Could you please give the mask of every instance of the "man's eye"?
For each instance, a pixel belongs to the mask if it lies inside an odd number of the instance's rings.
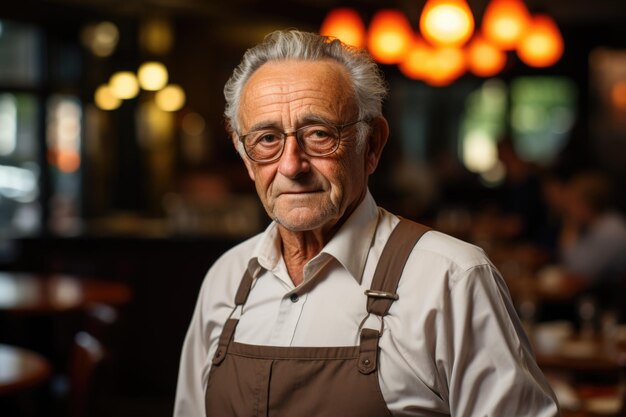
[[[313,131],[312,134],[315,137],[320,138],[324,138],[330,136],[329,132],[328,132],[325,130],[318,129],[318,130]]]
[[[265,145],[272,144],[276,143],[276,142],[280,141],[280,136],[274,133],[268,132],[267,133],[263,133],[258,136],[255,142],[257,144]]]
[[[321,126],[313,126],[305,130],[304,135],[305,139],[314,140],[322,140],[327,139],[332,136],[331,132],[328,128]]]

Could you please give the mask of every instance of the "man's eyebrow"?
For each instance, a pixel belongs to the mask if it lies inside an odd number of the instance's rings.
[[[300,119],[297,125],[298,128],[302,126],[305,126],[311,124],[315,124],[319,123],[326,124],[332,124],[336,123],[332,121],[325,117],[313,114],[309,114],[311,115],[306,115]]]
[[[280,130],[280,126],[277,123],[269,121],[261,121],[251,126],[246,133],[248,132],[252,132],[269,129],[276,129]]]
[[[335,122],[325,117],[314,114],[307,114],[300,118],[296,124],[295,129],[312,124],[316,124],[320,123],[325,124],[335,124]],[[260,121],[251,126],[245,134],[262,130],[271,129],[283,130],[284,128],[276,122],[270,121]]]

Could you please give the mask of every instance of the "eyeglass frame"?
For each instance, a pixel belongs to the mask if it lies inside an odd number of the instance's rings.
[[[368,122],[368,119],[359,119],[355,121],[343,124],[336,124],[320,121],[304,125],[294,130],[288,131],[281,131],[277,128],[271,128],[255,130],[242,135],[237,134],[237,136],[242,145],[244,151],[250,160],[259,163],[269,163],[274,162],[280,159],[284,152],[286,140],[289,136],[293,135],[295,137],[299,147],[308,157],[325,157],[330,155],[337,151],[341,142],[342,136],[342,130],[347,127],[355,125],[362,122]],[[337,131],[337,142],[331,151],[323,154],[318,154],[312,155],[308,153],[303,144],[302,139],[298,136],[298,132],[315,125],[319,125],[329,127]],[[279,136],[282,142],[281,148],[275,157],[269,159],[259,160],[252,157],[249,153],[244,141],[247,136],[262,132],[265,130],[274,130]]]

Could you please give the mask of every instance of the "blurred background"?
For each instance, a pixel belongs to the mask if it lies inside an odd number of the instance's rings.
[[[0,5],[0,407],[3,416],[81,416],[171,415],[181,346],[203,276],[217,257],[232,245],[263,230],[269,221],[257,199],[254,188],[224,130],[222,87],[245,51],[274,29],[295,28],[328,34],[371,51],[389,82],[390,96],[384,107],[392,135],[370,188],[379,206],[481,246],[501,271],[536,350],[539,364],[549,376],[567,416],[624,415],[626,344],[626,220],[626,6],[623,0],[360,0],[229,0],[23,0]]]

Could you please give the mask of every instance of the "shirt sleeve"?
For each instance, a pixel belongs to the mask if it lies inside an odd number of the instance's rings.
[[[500,274],[489,264],[476,266],[462,272],[452,285],[449,302],[445,308],[448,312],[443,322],[449,343],[447,350],[447,393],[451,415],[455,417],[504,416],[551,417],[558,416],[559,412],[555,396],[537,365],[529,343],[514,309],[507,289]]]
[[[203,379],[203,371],[208,352],[206,341],[202,324],[202,305],[204,286],[203,284],[183,345],[180,362],[174,409],[174,417],[200,417],[205,415],[204,404]]]

